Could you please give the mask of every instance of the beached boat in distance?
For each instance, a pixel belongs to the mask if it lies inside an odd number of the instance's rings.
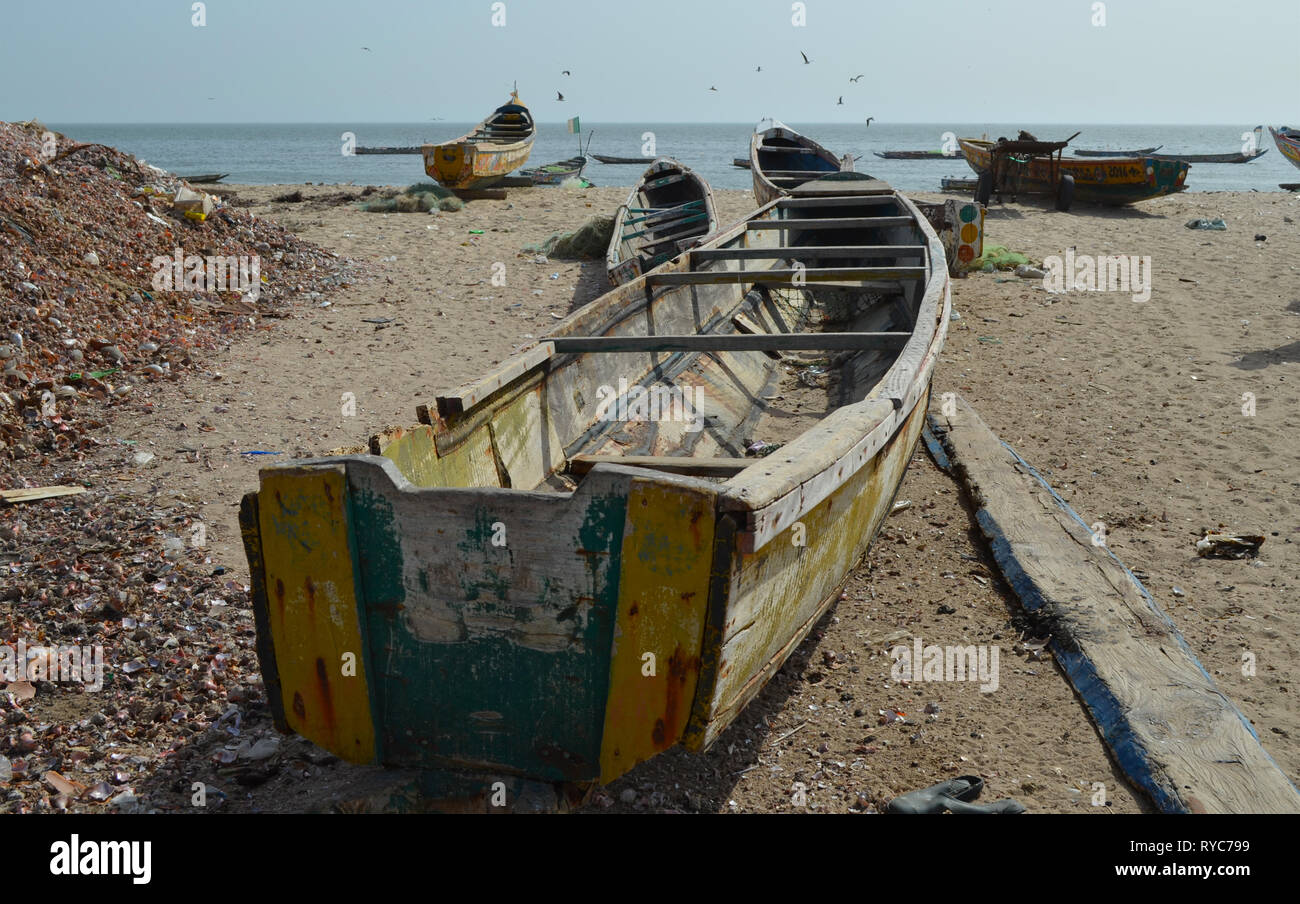
[[[748,158],[733,158],[733,166],[740,168],[750,169],[751,164]]]
[[[1259,148],[1249,154],[1238,152],[1215,154],[1182,154],[1154,153],[1146,156],[1159,160],[1170,161],[1180,161],[1188,163],[1221,163],[1238,164],[1251,162],[1267,152],[1266,148]]]
[[[648,160],[653,159],[644,156],[638,157],[624,157],[593,154],[591,156],[598,161],[604,164],[621,165],[645,165]]]
[[[1130,157],[1153,155],[1161,146],[1152,147],[1132,150],[1119,150],[1113,151],[1089,149],[1071,149],[1076,156],[1091,157]]]
[[[1300,168],[1300,130],[1283,127],[1277,130],[1270,126],[1269,130],[1281,154],[1294,165]]]
[[[959,151],[948,153],[932,150],[894,150],[895,151],[872,152],[878,157],[884,159],[929,160],[942,160],[961,159],[963,154]]]
[[[481,189],[496,183],[526,162],[532,149],[536,128],[530,112],[519,100],[517,93],[512,93],[510,102],[498,108],[471,132],[455,140],[433,145],[426,145],[422,148],[426,174],[449,189]]]
[[[587,158],[583,156],[579,156],[538,167],[521,170],[519,176],[531,179],[534,185],[557,185],[569,178],[580,176],[587,162]]]
[[[1058,210],[1068,210],[1074,201],[1103,205],[1124,205],[1185,190],[1189,164],[1176,160],[1160,160],[1150,157],[1082,159],[1062,156],[1068,141],[1052,142],[1025,140],[995,142],[973,139],[959,139],[969,166],[980,176],[981,184],[975,199],[986,205],[992,194],[1044,194],[1055,197]]]
[[[757,203],[762,206],[807,181],[825,176],[829,173],[854,170],[852,155],[838,156],[813,140],[774,120],[767,120],[767,128],[761,121],[751,140],[750,165],[753,176],[753,189]]]
[[[939,238],[911,200],[869,177],[844,175],[803,185],[681,257],[577,309],[547,338],[421,413],[421,425],[371,439],[370,453],[289,462],[260,471],[260,490],[244,496],[240,518],[249,561],[259,660],[274,721],[348,761],[423,769],[424,807],[489,810],[493,799],[524,810],[573,799],[678,743],[698,752],[712,745],[837,601],[847,573],[861,560],[889,511],[920,436],[950,310],[949,278]],[[770,455],[746,457],[756,442]]]
[[[711,188],[705,180],[688,167],[670,158],[657,158],[646,170],[626,201],[618,210],[607,255],[607,269],[611,282],[616,285],[628,282],[671,259],[716,229],[716,216]]]

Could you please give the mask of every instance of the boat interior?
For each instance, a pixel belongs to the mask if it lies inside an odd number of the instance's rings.
[[[765,133],[762,142],[757,149],[759,167],[765,177],[779,188],[788,190],[821,175],[839,171],[841,165],[824,149],[809,147],[793,139],[770,133]]]
[[[522,105],[510,103],[498,108],[473,134],[469,139],[474,142],[487,142],[503,144],[509,144],[524,140],[534,133],[535,126],[529,110]]]
[[[427,486],[490,486],[571,492],[598,462],[613,462],[725,482],[743,480],[747,470],[842,406],[880,396],[882,381],[911,337],[929,280],[945,266],[933,258],[915,206],[883,184],[859,173],[815,182],[833,186],[828,191],[778,199],[753,217],[655,271],[614,290],[576,312],[540,345],[511,359],[485,380],[437,400],[438,419],[422,411],[424,427],[373,438],[370,451],[390,457],[413,484]]]

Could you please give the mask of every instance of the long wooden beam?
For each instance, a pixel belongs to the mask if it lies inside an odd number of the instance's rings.
[[[547,340],[554,348],[556,353],[617,352],[622,353],[742,351],[795,351],[901,349],[912,335],[907,332],[815,332],[744,335],[738,334],[712,334],[580,337],[552,337]]]
[[[679,285],[746,284],[761,282],[788,282],[795,285],[824,282],[870,282],[875,280],[894,281],[926,278],[929,269],[920,265],[899,267],[805,267],[758,270],[686,271],[648,274],[645,278],[647,285]]]
[[[958,398],[954,413],[931,418],[937,435],[926,436],[937,461],[964,482],[979,507],[976,518],[1001,570],[1026,609],[1050,627],[1052,652],[1088,709],[1121,769],[1166,813],[1300,813],[1300,794],[1265,751],[1247,719],[1219,689],[1167,615],[1129,569],[1103,544],[1083,520],[1028,463],[993,433],[968,403]]]
[[[715,458],[694,458],[678,456],[602,455],[580,454],[567,459],[566,471],[571,474],[583,475],[591,471],[597,464],[605,463],[648,468],[681,475],[709,477],[732,477],[761,459]]]
[[[738,248],[694,248],[690,253],[692,261],[771,259],[796,259],[892,257],[896,256],[925,255],[928,247],[920,245],[839,245],[835,246],[789,246]]]
[[[805,229],[827,229],[870,228],[915,225],[915,219],[910,216],[889,216],[883,217],[829,218],[796,218],[765,220],[751,220],[746,225],[747,230],[759,230],[780,229],[784,230]]]

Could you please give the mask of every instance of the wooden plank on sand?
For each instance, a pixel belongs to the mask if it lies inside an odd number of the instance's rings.
[[[1142,584],[1105,545],[1095,545],[1090,528],[1029,464],[993,433],[968,403],[958,398],[954,414],[930,417],[934,433],[925,437],[937,460],[962,480],[978,507],[977,520],[1001,569],[1025,608],[1051,629],[1053,653],[1090,712],[1121,768],[1164,812],[1221,813],[1300,812],[1300,794],[1265,751],[1247,719],[1217,687],[1175,627]]]
[[[84,493],[87,488],[79,486],[58,485],[54,486],[0,490],[0,502],[15,504]]]

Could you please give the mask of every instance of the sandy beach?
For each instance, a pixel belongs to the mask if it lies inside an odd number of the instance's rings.
[[[957,391],[1089,521],[1104,524],[1109,546],[1147,585],[1224,692],[1246,713],[1270,753],[1293,782],[1300,774],[1300,708],[1295,705],[1299,523],[1294,502],[1300,467],[1294,445],[1300,341],[1299,198],[1281,193],[1182,194],[1119,210],[1080,207],[1065,215],[1031,203],[991,207],[985,239],[1041,262],[1050,256],[1123,254],[1151,258],[1151,291],[1145,302],[1121,292],[1053,291],[1007,272],[977,273],[953,283],[954,320],[934,383],[935,397]],[[506,201],[471,201],[463,210],[437,214],[368,214],[355,208],[358,186],[233,186],[215,190],[230,204],[357,265],[355,277],[335,292],[296,295],[284,316],[252,318],[177,379],[148,383],[112,410],[75,466],[56,457],[12,462],[30,486],[84,475],[92,491],[154,502],[169,498],[206,527],[200,566],[221,571],[224,605],[246,612],[248,574],[236,518],[240,497],[257,486],[258,450],[290,458],[357,446],[382,428],[415,423],[415,409],[545,335],[555,322],[606,290],[604,263],[551,260],[525,248],[617,207],[624,189],[512,189]],[[588,811],[766,812],[788,810],[793,783],[806,785],[810,811],[874,811],[898,793],[964,773],[984,776],[987,800],[1013,796],[1033,812],[1136,812],[1147,808],[1117,772],[1087,715],[1053,661],[1016,650],[1022,620],[974,525],[960,488],[919,448],[898,496],[912,505],[889,518],[864,565],[851,574],[842,599],[765,690],[707,755],[671,750],[595,794]],[[285,738],[279,768],[237,788],[214,754],[220,739],[196,733],[188,751],[166,759],[142,737],[133,741],[144,760],[134,791],[159,810],[185,807],[177,776],[228,788],[227,809],[288,811],[326,805],[376,776]],[[891,683],[887,648],[904,636],[936,643],[998,643],[1006,653],[997,694],[964,684]],[[1267,536],[1258,559],[1198,559],[1194,545],[1206,527]],[[76,722],[90,713],[59,694],[28,703],[33,719]],[[749,192],[718,191],[719,220],[734,223],[754,206]],[[245,738],[272,735],[264,704],[245,714]],[[156,456],[148,468],[124,467],[121,441]],[[1197,217],[1224,218],[1227,232],[1192,231],[1183,224]],[[22,805],[39,808],[42,790],[27,787]],[[1243,653],[1258,663],[1254,676],[1243,675]],[[504,265],[505,285],[492,284],[496,264]],[[255,697],[259,683],[250,676],[242,693]],[[20,515],[9,507],[0,522],[12,525]],[[105,701],[114,713],[131,700]]]

